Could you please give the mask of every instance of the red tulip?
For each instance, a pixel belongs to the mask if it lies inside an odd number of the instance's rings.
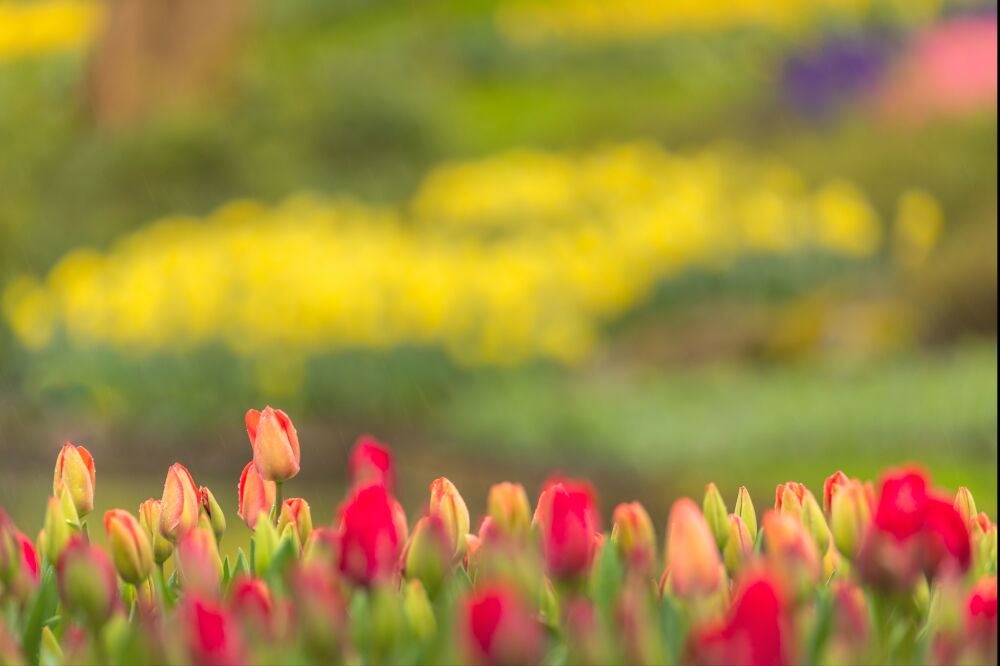
[[[543,639],[540,625],[523,605],[514,591],[503,586],[491,586],[478,591],[465,601],[461,617],[466,654],[470,661],[480,664],[535,664],[541,659],[543,652]]]
[[[251,530],[255,529],[258,518],[261,513],[268,514],[272,508],[276,498],[276,485],[274,481],[265,480],[261,477],[252,460],[243,468],[238,487],[238,514]]]
[[[54,472],[53,487],[53,495],[59,497],[63,490],[69,492],[79,516],[82,517],[93,511],[95,487],[95,467],[93,458],[90,453],[85,447],[66,442],[58,455]]]
[[[804,485],[798,482],[790,481],[779,485],[776,489],[775,509],[781,511],[798,515],[801,513],[802,502],[804,501],[807,490]]]
[[[269,634],[272,626],[273,610],[273,600],[269,587],[262,579],[241,575],[234,580],[230,592],[230,606],[236,616],[255,630]]]
[[[198,527],[192,530],[177,544],[176,559],[184,590],[192,591],[204,596],[215,597],[219,592],[222,574],[222,563],[214,534],[207,528]]]
[[[271,481],[282,481],[290,479],[297,475],[300,469],[300,449],[296,431],[289,418],[284,412],[267,406],[262,412],[252,409],[248,411],[245,418],[247,430],[253,450],[254,465],[262,478]]]
[[[749,666],[778,666],[791,662],[787,644],[789,637],[786,616],[786,607],[778,584],[766,576],[760,575],[742,582],[725,624],[719,628],[695,634],[692,646],[694,660],[701,664],[718,665],[743,664]]]
[[[833,494],[841,487],[849,482],[849,478],[842,471],[838,470],[832,475],[827,478],[824,483],[824,488],[823,507],[828,515],[831,511]]]
[[[671,591],[678,596],[687,598],[707,596],[715,592],[723,582],[723,567],[716,542],[706,521],[697,505],[690,498],[681,498],[674,503],[668,519],[668,531],[666,549],[666,567],[669,572],[664,574],[664,581],[669,579]]]
[[[389,494],[385,487],[380,485],[371,485],[355,491],[339,511],[341,552],[340,569],[349,578],[357,584],[367,586],[378,580],[391,577],[395,571],[404,537],[401,533],[394,499]]]
[[[559,578],[571,578],[587,574],[595,554],[594,534],[597,529],[596,509],[591,494],[578,484],[567,486],[560,482],[550,486],[543,491],[539,499],[534,521],[540,528],[543,552],[547,569],[552,576]]]
[[[241,663],[245,661],[242,642],[237,625],[229,613],[217,602],[193,596],[186,596],[180,614],[183,619],[183,628],[190,659],[194,663],[207,666],[222,666]]]
[[[305,545],[313,529],[310,506],[306,500],[299,498],[289,498],[284,500],[280,511],[277,529],[279,534],[283,534],[287,526],[291,525],[301,545]]]
[[[996,657],[998,606],[998,582],[996,574],[982,578],[978,581],[969,595],[966,606],[966,631],[970,639],[979,646],[985,647],[990,654]]]
[[[80,535],[71,538],[61,555],[57,567],[57,576],[60,595],[65,607],[84,616],[91,627],[99,627],[110,617],[115,608],[118,597],[118,584],[114,567],[104,551],[87,543]]]
[[[385,485],[391,492],[394,488],[394,471],[392,455],[388,447],[371,435],[363,435],[356,442],[349,458],[349,466],[352,484],[357,487],[373,484]]]
[[[172,542],[176,542],[197,525],[200,513],[200,495],[197,487],[189,471],[179,463],[175,463],[168,470],[161,501],[161,508],[159,528],[161,533]]]
[[[0,589],[8,588],[17,599],[25,600],[38,582],[40,573],[40,565],[38,552],[30,539],[16,528],[13,522],[1,508],[0,511]]]
[[[633,571],[644,574],[650,572],[656,561],[656,538],[651,519],[640,502],[620,503],[615,509],[613,515],[614,524],[612,530],[611,539],[626,567]]]

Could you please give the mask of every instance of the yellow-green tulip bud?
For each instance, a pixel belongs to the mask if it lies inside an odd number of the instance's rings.
[[[729,533],[727,512],[725,503],[718,489],[714,483],[709,483],[706,487],[702,508],[705,519],[711,529],[713,536],[720,551],[725,548]]]
[[[153,549],[154,562],[158,565],[162,565],[173,553],[173,545],[161,532],[159,528],[160,523],[161,503],[158,499],[150,498],[140,504],[139,509],[139,522],[149,538]]]
[[[153,569],[154,562],[152,548],[147,535],[138,522],[130,513],[121,509],[113,509],[105,513],[104,521],[109,547],[115,567],[122,579],[135,586],[148,578]]]
[[[741,486],[738,493],[733,513],[742,519],[753,541],[756,541],[758,526],[756,514],[749,492],[745,486]]]

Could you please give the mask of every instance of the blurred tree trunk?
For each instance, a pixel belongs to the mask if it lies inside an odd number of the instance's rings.
[[[188,105],[204,95],[221,80],[225,67],[238,45],[248,10],[248,0],[107,0],[107,13],[104,27],[95,47],[87,78],[88,105],[96,123],[103,126],[121,126],[137,121],[166,106]]]

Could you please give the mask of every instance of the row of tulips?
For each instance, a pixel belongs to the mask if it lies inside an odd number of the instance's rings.
[[[183,464],[170,466],[161,498],[144,501],[135,515],[117,508],[104,514],[107,552],[89,543],[86,515],[94,509],[95,463],[87,448],[67,443],[59,453],[43,530],[33,542],[0,510],[0,595],[6,612],[0,625],[0,664],[143,663],[479,663],[483,664],[644,663],[733,664],[841,663],[996,663],[997,619],[996,526],[964,487],[952,498],[934,491],[925,473],[915,469],[889,471],[876,486],[837,472],[827,479],[819,498],[799,482],[779,485],[773,506],[759,515],[746,488],[740,488],[731,512],[717,486],[709,483],[701,506],[686,497],[674,503],[667,522],[665,561],[660,560],[655,526],[637,501],[616,506],[610,534],[602,531],[596,493],[587,481],[558,477],[546,482],[533,509],[521,484],[502,482],[489,489],[486,515],[473,533],[469,510],[456,487],[442,476],[431,484],[429,502],[412,527],[394,494],[394,466],[389,449],[371,437],[360,438],[348,461],[352,485],[331,526],[313,526],[308,502],[300,498],[282,499],[282,488],[300,469],[299,439],[288,415],[269,407],[245,417],[253,453],[238,482],[239,515],[253,531],[248,551],[240,549],[234,562],[219,555],[227,520],[210,489],[198,486]]]

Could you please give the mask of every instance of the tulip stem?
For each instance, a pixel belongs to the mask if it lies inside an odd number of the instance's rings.
[[[276,526],[278,522],[283,501],[282,496],[282,491],[283,481],[276,481],[275,484],[276,488],[275,501],[271,511],[271,522]]]

